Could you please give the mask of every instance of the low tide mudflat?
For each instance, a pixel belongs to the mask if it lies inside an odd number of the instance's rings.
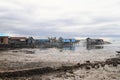
[[[115,52],[119,50],[119,46],[105,45],[101,48],[102,47],[97,47],[97,49],[94,47],[90,48],[92,49],[88,49],[85,47],[78,46],[74,49],[68,48],[57,49],[59,48],[51,48],[41,49],[37,48],[31,49],[18,49],[3,51],[0,52],[0,72],[14,71],[21,70],[36,68],[46,68],[44,67],[58,68],[62,66],[70,66],[75,65],[79,63],[82,64],[86,62],[87,61],[93,62],[98,61],[104,61],[107,59],[111,58],[118,57],[118,53]],[[110,65],[106,65],[103,69],[103,67],[101,67],[98,69],[92,68],[89,70],[88,70],[85,68],[79,68],[66,71],[56,72],[46,74],[42,75],[36,74],[38,75],[33,75],[21,77],[3,78],[1,79],[6,80],[17,80],[15,79],[22,80],[118,80],[120,79],[120,75],[118,74],[120,71],[120,66],[114,67]]]

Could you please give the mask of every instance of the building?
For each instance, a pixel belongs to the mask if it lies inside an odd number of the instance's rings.
[[[10,37],[6,36],[0,36],[0,44],[3,44],[8,45],[9,43],[8,42],[8,38]]]
[[[25,37],[10,37],[9,39],[9,43],[11,46],[12,47],[25,47],[27,44],[27,38]]]
[[[49,39],[37,39],[34,41],[38,44],[40,44],[50,42]]]
[[[29,39],[28,37],[26,41],[27,45],[27,46],[31,47],[35,46],[35,41],[33,37],[29,37]]]
[[[9,47],[9,43],[8,40],[9,42],[9,37],[7,36],[0,36],[0,49],[5,49]]]
[[[75,43],[76,41],[76,39],[63,39],[62,42],[65,43]]]
[[[50,43],[54,43],[57,42],[57,38],[55,37],[48,37]]]
[[[104,44],[104,40],[102,39],[95,39],[87,38],[86,41],[88,45],[97,45]]]

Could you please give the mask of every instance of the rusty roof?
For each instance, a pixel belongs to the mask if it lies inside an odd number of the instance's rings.
[[[28,39],[25,37],[10,37],[10,39]]]
[[[0,38],[8,38],[10,36],[0,36]]]

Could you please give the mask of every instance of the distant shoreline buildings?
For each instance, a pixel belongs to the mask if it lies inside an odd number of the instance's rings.
[[[25,37],[16,37],[4,36],[0,36],[0,49],[13,48],[13,49],[16,48],[41,48],[39,47],[44,48],[48,48],[57,47],[59,48],[65,46],[71,46],[77,44],[79,44],[80,40],[79,40],[72,38],[68,38],[70,39],[59,37],[60,38],[53,37],[49,37],[45,39],[35,39],[32,37],[27,37],[29,38]],[[88,47],[91,45],[98,45],[107,44],[105,43],[109,44],[111,42],[107,42],[102,39],[98,39],[86,38],[86,43]]]
[[[0,36],[0,47],[1,49],[4,48],[2,49],[7,48],[28,48],[43,47],[61,47],[67,45],[72,45],[76,43],[79,43],[79,40],[74,39],[70,38],[72,39],[65,39],[61,37],[57,39],[56,37],[49,37],[46,39],[35,39],[32,37],[27,37],[29,38],[25,37],[16,37],[4,36]]]

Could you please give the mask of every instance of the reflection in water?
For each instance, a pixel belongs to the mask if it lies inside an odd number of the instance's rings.
[[[101,45],[85,45],[87,46],[83,46],[81,47],[86,47],[86,51],[87,50],[100,49],[101,49],[105,48]],[[75,51],[77,46],[78,47],[80,46],[73,45],[75,46],[72,45],[70,46],[64,46],[60,48],[59,48],[61,53],[62,52],[65,50],[70,50]]]
[[[68,50],[74,51],[78,48],[80,47],[81,48],[85,48],[87,50],[99,49],[103,49],[104,47],[101,45],[84,45],[86,44],[82,45],[81,44],[77,45],[67,45],[59,47],[55,47],[53,46],[49,47],[45,47],[41,49],[45,49],[45,50],[49,48],[56,48],[60,50],[60,52],[62,52]]]
[[[61,45],[53,46],[55,45],[47,46],[43,46],[39,48],[41,49],[45,49],[45,50],[49,48],[56,48],[60,50],[60,52],[67,51],[65,50],[75,51],[77,49],[81,49],[79,48],[88,50],[99,49],[103,49],[104,48],[103,45],[93,45],[87,44],[84,42],[80,42],[79,44],[69,45]]]
[[[61,49],[65,50],[75,50],[75,46],[66,46]]]
[[[65,50],[70,50],[75,51],[75,47],[77,47],[72,45],[70,46],[62,46],[64,47],[60,48],[60,52],[63,52]]]
[[[88,50],[95,49],[102,49],[105,48],[101,45],[97,46],[98,45],[86,45],[86,49]]]

